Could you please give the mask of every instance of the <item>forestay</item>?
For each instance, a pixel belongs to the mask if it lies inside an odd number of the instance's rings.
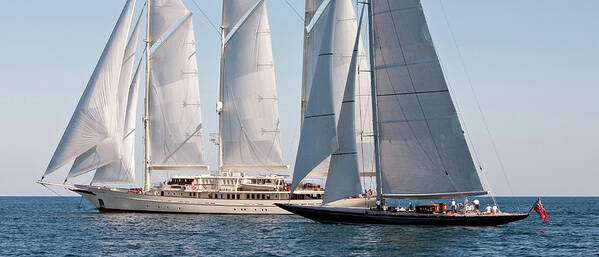
[[[223,86],[222,133],[223,169],[286,169],[282,157],[279,123],[278,102],[276,89],[270,30],[265,2],[260,1],[229,39],[224,48],[224,81]],[[235,8],[229,2],[224,8]]]
[[[49,174],[89,150],[107,142],[107,147],[102,147],[102,153],[94,163],[81,168],[76,167],[75,172],[70,172],[70,177],[79,175],[98,166],[108,164],[119,157],[117,142],[119,133],[117,128],[118,106],[118,96],[119,80],[123,62],[129,29],[136,0],[128,0],[108,41],[82,96],[52,158],[44,175]]]
[[[388,1],[384,0],[372,0],[376,81],[380,151],[380,165],[382,193],[384,197],[414,198],[451,197],[485,194],[474,166],[443,75],[437,55],[433,46],[420,1],[416,0]]]
[[[151,169],[207,169],[204,163],[202,137],[202,128],[195,41],[194,37],[191,13],[161,44],[152,54],[152,69],[150,75],[150,115]]]

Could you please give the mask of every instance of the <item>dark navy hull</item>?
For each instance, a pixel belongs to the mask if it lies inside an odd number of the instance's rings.
[[[339,224],[376,224],[399,225],[422,225],[445,226],[496,226],[520,220],[528,217],[528,213],[511,213],[471,215],[464,215],[426,214],[407,212],[402,212],[394,213],[383,211],[375,211],[366,209],[348,208],[324,207],[312,207],[287,204],[275,204],[279,207],[293,213],[322,223]]]

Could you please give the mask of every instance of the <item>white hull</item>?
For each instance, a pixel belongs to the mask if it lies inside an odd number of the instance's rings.
[[[304,205],[317,206],[321,205],[321,200],[244,200],[210,199],[175,197],[137,194],[119,190],[112,190],[108,188],[92,186],[73,186],[71,190],[81,195],[91,202],[100,212],[137,212],[160,213],[203,214],[250,214],[254,215],[261,214],[293,214],[278,207],[274,203],[289,203],[299,205]],[[368,199],[360,198],[353,198],[349,199],[344,199],[330,204],[331,206],[344,207],[360,207],[364,208],[365,204],[372,205],[375,198]]]

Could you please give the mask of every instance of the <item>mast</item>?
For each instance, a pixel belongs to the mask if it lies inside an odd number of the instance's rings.
[[[307,61],[308,39],[309,38],[308,27],[310,22],[309,17],[310,19],[309,10],[309,1],[307,0],[305,2],[304,30],[303,49],[302,77],[301,96],[300,131],[303,125],[304,115],[306,107],[306,83]]]
[[[372,113],[373,130],[374,148],[374,161],[375,163],[376,185],[377,200],[380,201],[381,206],[384,206],[384,199],[382,195],[382,185],[380,165],[379,147],[378,126],[377,94],[376,93],[376,79],[375,66],[376,68],[374,53],[374,42],[373,19],[373,13],[372,0],[368,0],[368,8],[369,30],[368,28],[369,36],[369,45],[370,63],[371,91]]]
[[[219,147],[218,158],[218,173],[220,176],[222,172],[223,162],[223,142],[222,138],[223,134],[223,116],[222,118],[223,107],[222,102],[223,104],[224,86],[224,58],[225,36],[225,28],[224,26],[225,20],[226,1],[223,1],[222,11],[221,32],[221,46],[220,67],[219,90],[219,98],[216,109],[218,115],[219,121],[218,143]]]
[[[144,114],[144,191],[149,191],[150,189],[150,127],[149,101],[150,93],[150,49],[151,45],[150,30],[150,22],[151,4],[151,0],[147,0],[146,38],[145,43],[146,43],[145,52],[146,61],[145,82]]]

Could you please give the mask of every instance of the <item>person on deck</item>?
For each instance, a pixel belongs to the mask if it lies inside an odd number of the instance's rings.
[[[497,205],[495,203],[492,208],[492,212],[495,213],[500,213],[500,211]]]
[[[479,200],[475,198],[473,202],[474,205],[476,209],[476,212],[479,213],[479,208],[480,204]]]
[[[485,212],[488,214],[490,214],[492,211],[492,209],[490,205],[487,205]]]
[[[456,204],[455,199],[452,199],[451,204],[451,208],[454,213],[457,211],[457,207]]]
[[[414,209],[412,203],[410,202],[408,207],[408,211],[414,211]]]
[[[381,208],[381,204],[380,200],[377,199],[376,202],[376,206],[377,210],[380,210]]]

